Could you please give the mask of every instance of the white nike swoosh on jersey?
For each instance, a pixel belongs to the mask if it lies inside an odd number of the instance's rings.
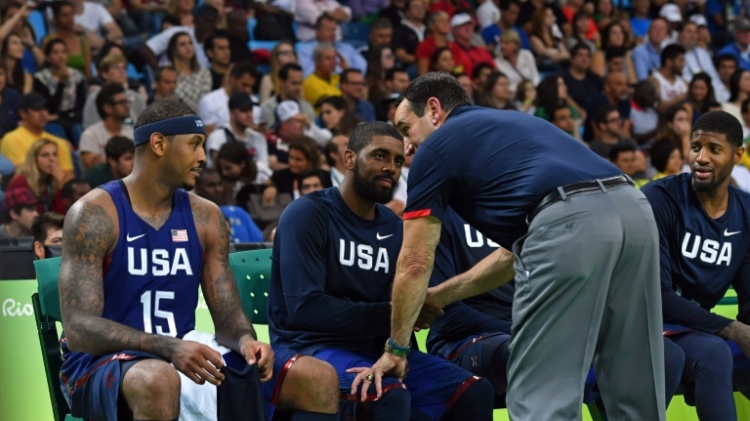
[[[382,236],[378,233],[376,234],[377,240],[382,240],[390,237],[394,235],[395,234],[391,234],[383,236]]]
[[[130,236],[128,233],[126,237],[127,242],[131,242],[145,236],[146,235],[145,233],[134,237],[130,237]]]
[[[742,231],[730,232],[726,229],[725,228],[724,235],[726,237],[738,234]]]

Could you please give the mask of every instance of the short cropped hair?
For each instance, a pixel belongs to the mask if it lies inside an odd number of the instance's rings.
[[[108,141],[105,147],[105,154],[106,158],[111,158],[116,161],[120,159],[120,157],[129,152],[134,154],[135,148],[133,140],[123,136],[112,136]]]
[[[96,96],[95,101],[97,112],[101,119],[104,120],[107,116],[103,106],[107,105],[114,105],[114,97],[119,94],[125,94],[125,89],[122,84],[107,83],[100,89]]]
[[[674,60],[681,55],[684,55],[686,52],[685,48],[677,44],[670,44],[663,49],[661,53],[661,59],[660,57],[661,66],[664,66],[668,60]]]
[[[295,63],[286,63],[279,69],[278,74],[278,78],[283,81],[287,81],[289,77],[289,73],[293,71],[304,72],[302,68],[299,64]]]
[[[610,162],[615,163],[619,157],[620,154],[628,152],[636,153],[637,149],[634,144],[626,143],[616,145],[610,150],[609,157]]]
[[[37,241],[43,244],[46,241],[49,228],[63,229],[64,217],[63,215],[53,212],[45,212],[35,218],[32,224],[31,230],[35,241]]]
[[[64,184],[61,189],[61,194],[63,198],[72,198],[74,191],[74,186],[78,185],[89,184],[86,180],[79,178],[73,178]]]
[[[259,75],[255,65],[251,61],[247,60],[235,62],[230,73],[231,77],[235,79],[239,79],[246,74],[257,80]]]
[[[196,112],[187,105],[180,101],[159,100],[146,107],[137,120],[134,128],[136,128],[149,124],[173,118],[196,114]]]
[[[425,107],[429,98],[434,97],[438,99],[443,109],[449,112],[458,106],[471,104],[471,100],[462,85],[451,74],[440,72],[430,72],[415,79],[410,84],[402,94],[402,98],[408,100],[411,109],[417,117],[422,117],[425,112]]]
[[[732,146],[737,147],[742,146],[743,140],[743,133],[742,126],[735,116],[724,111],[711,111],[700,116],[692,128],[692,132],[701,131],[720,134],[724,134],[727,140]]]
[[[403,136],[391,124],[376,121],[374,122],[369,122],[358,125],[351,134],[348,146],[348,149],[357,154],[372,142],[373,137],[378,136],[389,136],[403,142]]]

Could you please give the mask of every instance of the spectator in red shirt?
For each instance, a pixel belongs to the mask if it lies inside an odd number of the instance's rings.
[[[447,12],[439,11],[429,15],[427,23],[430,35],[426,36],[424,40],[419,44],[415,53],[415,57],[417,62],[417,72],[419,76],[430,71],[430,63],[432,55],[436,52],[438,48],[450,47],[452,43],[447,38],[451,30],[450,17]]]
[[[467,74],[471,74],[475,65],[485,62],[491,65],[493,69],[496,69],[493,59],[489,52],[484,48],[472,46],[470,41],[474,28],[474,23],[470,15],[466,13],[461,13],[454,15],[451,19],[451,27],[455,42],[450,47],[453,53],[453,57],[457,67],[457,70]]]
[[[472,10],[470,3],[466,0],[439,0],[431,3],[429,10],[430,14],[440,11],[446,12],[450,17],[454,16],[458,10]]]

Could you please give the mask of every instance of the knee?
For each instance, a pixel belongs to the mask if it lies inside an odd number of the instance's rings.
[[[687,351],[686,356],[694,365],[697,372],[702,373],[724,373],[731,376],[733,368],[733,359],[730,347],[725,340],[715,336],[707,336],[700,344]]]
[[[459,402],[462,401],[472,405],[476,404],[481,405],[484,403],[493,401],[495,392],[492,383],[486,378],[480,378],[480,379],[471,384],[464,392],[459,399]]]
[[[300,357],[289,369],[281,389],[280,404],[289,408],[308,411],[333,414],[338,412],[340,394],[338,374],[331,364],[313,357]]]
[[[408,413],[409,409],[411,406],[411,395],[408,389],[404,387],[394,387],[387,390],[385,390],[381,397],[372,403],[373,407],[382,406],[387,406],[390,408],[400,408]]]
[[[180,378],[175,368],[165,361],[154,359],[145,359],[135,364],[127,371],[123,380],[123,395],[131,408],[146,407],[179,408],[180,384]]]
[[[667,374],[674,373],[679,373],[681,376],[686,359],[684,351],[681,348],[671,341],[665,338],[664,341],[664,352],[665,370]]]

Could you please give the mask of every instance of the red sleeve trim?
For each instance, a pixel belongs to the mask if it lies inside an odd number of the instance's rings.
[[[412,219],[429,216],[431,215],[431,209],[423,209],[425,210],[420,210],[408,212],[405,212],[403,218],[405,220]]]

